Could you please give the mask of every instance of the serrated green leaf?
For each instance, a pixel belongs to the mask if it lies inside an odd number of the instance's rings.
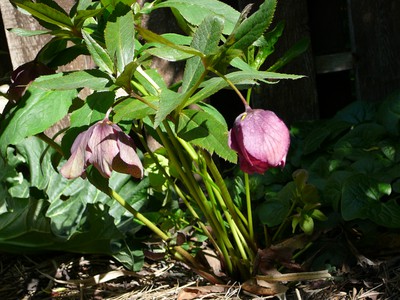
[[[177,133],[179,137],[195,145],[203,148],[212,153],[214,152],[224,159],[231,162],[235,163],[237,159],[236,152],[229,148],[228,143],[228,130],[226,124],[223,124],[211,114],[205,111],[186,109],[179,114],[179,121],[177,129]]]
[[[257,81],[273,80],[290,79],[294,80],[304,77],[300,75],[295,75],[280,73],[251,70],[247,71],[240,71],[232,72],[226,75],[226,78],[230,80],[233,84],[238,85],[242,84],[245,85],[253,85],[257,84]],[[203,82],[200,86],[201,89],[189,99],[187,105],[192,104],[207,98],[220,90],[225,88],[229,86],[223,78],[215,77],[210,79]]]
[[[108,21],[104,32],[106,47],[110,55],[112,60],[116,61],[116,66],[119,73],[123,72],[126,65],[133,61],[135,48],[135,37],[134,16],[132,11],[130,11],[126,14],[115,18],[115,22],[110,16],[109,21]]]
[[[182,99],[184,98],[184,94],[177,93],[168,89],[163,89],[160,94],[159,107],[157,111],[154,123],[154,128],[158,127],[163,120],[175,109],[182,103]]]
[[[72,101],[77,95],[77,91],[73,90],[55,91],[42,88],[39,82],[33,82],[30,86],[21,99],[17,107],[2,125],[0,137],[0,151],[4,155],[8,144],[16,144],[20,142],[26,137],[37,134],[42,132],[63,118],[67,113]]]
[[[272,21],[274,14],[276,6],[276,0],[265,0],[258,10],[245,20],[239,25],[228,39],[227,43],[230,49],[236,49],[244,51],[260,38],[267,29]]]
[[[210,55],[216,53],[218,48],[218,45],[220,41],[223,27],[223,19],[214,16],[210,16],[205,18],[196,31],[194,35],[192,40],[191,47],[195,48],[206,55]],[[185,67],[182,83],[182,93],[187,91],[198,82],[205,70],[205,67],[201,58],[199,57],[193,57],[188,60]]]
[[[106,50],[97,43],[91,36],[91,35],[84,30],[82,30],[82,34],[87,46],[88,50],[97,66],[102,70],[108,73],[109,74],[113,74],[114,72],[114,67],[113,62]]]
[[[35,17],[48,23],[59,26],[61,28],[65,29],[72,30],[73,24],[71,20],[68,15],[45,4],[41,3],[35,3],[28,0],[12,0],[12,3],[25,10],[31,14]]]
[[[38,86],[44,89],[61,90],[66,90],[79,89],[85,87],[95,90],[102,90],[106,89],[112,85],[112,82],[108,75],[98,70],[86,70],[84,71],[76,71],[69,73],[58,73],[63,75],[60,77],[57,73],[57,77],[52,75],[44,77],[42,81],[38,82]]]
[[[154,8],[168,7],[177,9],[182,16],[192,25],[199,26],[207,16],[216,16],[225,19],[225,25],[223,31],[224,34],[230,34],[232,31],[240,15],[241,14],[230,6],[220,1],[212,0],[168,0],[157,4]]]

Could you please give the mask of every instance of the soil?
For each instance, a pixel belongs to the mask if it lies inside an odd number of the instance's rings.
[[[359,264],[350,270],[341,270],[334,273],[332,279],[284,283],[281,284],[289,289],[281,295],[256,295],[244,290],[242,285],[233,282],[223,286],[210,286],[205,281],[183,265],[174,261],[146,262],[141,272],[132,272],[125,269],[116,261],[108,257],[101,256],[64,253],[54,253],[44,255],[17,255],[4,254],[0,255],[1,260],[0,271],[0,300],[14,299],[112,299],[116,300],[151,299],[267,299],[321,299],[350,300],[363,299],[367,300],[400,299],[400,257],[391,257],[384,261],[374,262],[365,258],[359,260]]]

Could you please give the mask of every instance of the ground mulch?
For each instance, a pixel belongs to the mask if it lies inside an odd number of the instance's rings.
[[[125,269],[117,262],[111,258],[102,256],[64,253],[52,253],[44,255],[16,255],[4,254],[0,255],[0,300],[14,299],[111,299],[115,300],[152,299],[268,299],[315,299],[354,300],[363,299],[367,300],[400,299],[400,257],[392,257],[379,261],[374,261],[364,258],[355,266],[350,269],[337,271],[333,275],[332,279],[285,283],[288,288],[286,294],[276,295],[255,295],[244,291],[239,283],[231,282],[223,286],[210,286],[200,277],[180,263],[169,261],[161,261],[157,262],[147,261],[140,272],[132,272]]]

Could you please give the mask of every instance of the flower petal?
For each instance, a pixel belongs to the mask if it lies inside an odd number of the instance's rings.
[[[123,173],[128,174],[136,178],[143,178],[143,167],[141,162],[135,150],[135,146],[132,138],[121,131],[122,132],[118,132],[118,137],[117,142],[119,149],[119,155],[117,155],[113,161],[112,167],[115,171]]]
[[[229,139],[229,146],[234,150],[238,152],[240,166],[243,171],[250,174],[255,172],[263,174],[270,167],[285,166],[286,157],[290,143],[290,133],[283,121],[276,116],[272,111],[248,108],[245,113],[241,114],[236,119],[233,127],[230,132]]]
[[[109,123],[108,125],[108,120],[103,120],[103,121],[96,123],[93,128],[93,132],[91,137],[88,142],[88,149],[91,153],[91,155],[88,159],[87,162],[94,165],[102,175],[108,179],[111,175],[112,169],[111,167],[113,160],[119,151],[116,141],[117,137],[113,128]]]
[[[73,144],[71,148],[71,155],[67,162],[63,166],[60,170],[62,176],[69,179],[73,179],[83,175],[84,174],[86,166],[85,158],[85,154],[88,140],[90,137],[92,130],[88,130],[83,132],[78,135]]]

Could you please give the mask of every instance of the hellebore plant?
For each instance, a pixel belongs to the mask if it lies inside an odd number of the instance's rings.
[[[248,174],[263,173],[271,167],[284,167],[290,141],[288,128],[272,111],[251,108],[236,86],[248,88],[250,99],[252,86],[269,80],[297,79],[301,76],[259,70],[277,39],[276,29],[264,35],[272,20],[277,0],[267,0],[249,17],[247,8],[242,14],[218,0],[209,0],[207,7],[197,0],[188,0],[182,7],[173,1],[156,1],[147,3],[142,7],[135,1],[115,1],[104,7],[102,1],[79,1],[68,16],[63,10],[26,0],[11,1],[49,26],[49,34],[56,37],[45,47],[54,53],[44,51],[40,57],[53,66],[65,64],[65,52],[73,59],[80,53],[89,53],[98,67],[94,70],[81,70],[40,77],[29,88],[27,94],[10,114],[5,117],[0,138],[0,149],[3,157],[9,144],[17,144],[27,136],[38,135],[69,159],[61,164],[60,173],[67,179],[86,178],[96,187],[118,202],[141,223],[153,231],[166,245],[166,253],[182,261],[213,283],[221,281],[207,265],[196,260],[192,253],[176,241],[173,232],[164,229],[134,208],[129,196],[125,199],[115,190],[111,188],[109,179],[114,171],[131,175],[136,181],[152,173],[149,163],[142,165],[144,156],[163,180],[148,189],[149,198],[155,190],[164,192],[184,205],[196,223],[195,228],[208,238],[209,244],[221,263],[221,271],[232,279],[246,280],[258,271],[253,269],[259,247],[254,231]],[[234,89],[244,104],[245,112],[238,116],[230,133],[223,115],[204,100],[220,90],[229,87]],[[142,16],[164,7],[173,8],[186,35],[172,34],[158,35],[142,26]],[[234,202],[218,166],[219,158],[236,164],[237,156],[246,181],[246,209],[241,208]],[[169,61],[185,61],[185,67],[181,81],[169,87],[161,75],[150,67],[154,56]],[[60,145],[42,133],[69,113],[70,122]],[[81,100],[77,93],[83,88],[92,89],[91,95]],[[47,117],[32,120],[36,111]],[[17,124],[32,124],[21,129]],[[25,113],[25,106],[30,108],[29,114]]]

